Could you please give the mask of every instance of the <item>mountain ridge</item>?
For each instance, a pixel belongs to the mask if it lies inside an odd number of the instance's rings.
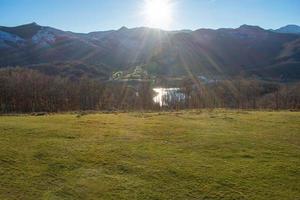
[[[287,25],[285,26],[275,30],[275,32],[282,33],[298,34],[300,34],[300,26],[296,25]]]
[[[243,73],[259,75],[265,78],[266,74],[257,69],[273,68],[286,68],[288,72],[283,74],[281,69],[279,74],[270,73],[273,77],[286,79],[293,78],[300,79],[300,73],[292,74],[288,66],[294,66],[300,63],[299,43],[300,38],[297,34],[283,33],[266,30],[258,26],[244,25],[237,28],[205,29],[198,29],[194,31],[166,31],[158,29],[144,27],[130,28],[123,27],[117,30],[101,31],[86,33],[77,33],[61,30],[46,26],[41,26],[35,23],[31,23],[15,27],[0,27],[0,66],[35,66],[45,63],[55,65],[55,63],[74,63],[78,62],[98,68],[109,75],[115,70],[126,70],[137,65],[143,65],[151,74],[167,76],[179,76],[192,74],[215,74],[234,75]]]

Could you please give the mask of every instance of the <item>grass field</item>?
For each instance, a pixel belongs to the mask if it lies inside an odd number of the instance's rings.
[[[181,199],[234,200],[238,199],[261,200],[300,200],[300,112],[244,112],[219,110],[217,111],[187,111],[175,113],[137,113],[99,114],[87,115],[79,117],[74,114],[62,114],[43,116],[0,116],[0,200],[7,200],[20,199],[24,200],[47,199],[51,200],[70,199]]]

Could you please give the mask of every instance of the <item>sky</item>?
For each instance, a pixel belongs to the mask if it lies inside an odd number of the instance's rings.
[[[35,22],[41,25],[49,26],[68,31],[79,32],[85,32],[118,29],[123,26],[130,28],[145,26],[151,26],[147,18],[144,14],[146,1],[152,0],[0,0],[0,26],[15,26],[28,23]],[[193,30],[201,28],[236,28],[243,24],[257,25],[267,29],[275,29],[290,24],[296,24],[300,25],[300,0],[160,0],[167,1],[172,11],[171,21],[166,26],[158,27],[169,30],[176,30],[189,29]],[[166,16],[158,14],[161,10],[156,13],[152,13],[157,18]]]

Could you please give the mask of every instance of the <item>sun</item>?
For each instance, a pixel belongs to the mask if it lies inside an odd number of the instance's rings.
[[[145,18],[147,26],[154,28],[168,29],[170,26],[172,22],[172,5],[171,0],[145,0],[143,12],[143,14]]]

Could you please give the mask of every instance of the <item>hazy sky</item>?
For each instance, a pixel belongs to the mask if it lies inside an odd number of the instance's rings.
[[[141,13],[144,8],[145,0],[0,0],[0,25],[5,26],[13,26],[33,22],[75,32],[87,32],[101,30],[117,29],[123,26],[131,27],[148,26],[145,18]],[[277,28],[289,24],[296,24],[300,25],[300,0],[168,0],[172,2],[172,21],[168,29],[176,30],[181,29],[215,28],[228,27],[237,27],[243,24],[258,25],[264,28]]]

